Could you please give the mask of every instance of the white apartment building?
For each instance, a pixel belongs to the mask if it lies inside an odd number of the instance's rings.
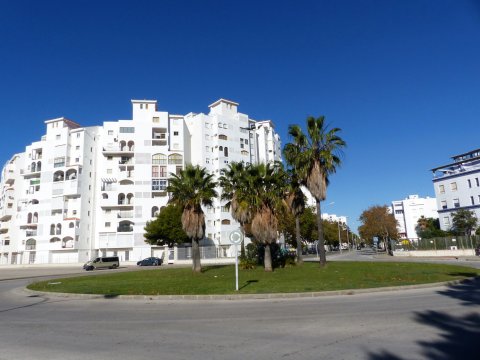
[[[416,229],[418,219],[423,216],[426,218],[438,218],[436,199],[428,197],[424,198],[421,198],[417,195],[409,195],[405,200],[392,201],[392,207],[391,205],[392,212],[397,222],[397,228],[400,238],[417,239],[419,238]]]
[[[27,146],[24,152],[13,156],[3,168],[0,186],[0,264],[65,263],[83,262],[99,254],[118,255],[122,261],[135,261],[148,256],[161,256],[163,249],[145,243],[143,235],[146,222],[153,219],[168,202],[167,186],[170,173],[178,173],[188,163],[204,166],[218,177],[222,168],[232,161],[242,161],[254,163],[281,160],[280,141],[271,121],[256,121],[237,111],[238,103],[221,99],[211,105],[209,114],[174,115],[157,110],[157,102],[153,100],[132,100],[133,119],[104,122],[102,126],[84,127],[63,117],[46,121],[46,133],[41,139]],[[215,206],[206,210],[207,217],[206,232],[208,236],[202,243],[216,246],[220,255],[230,256],[228,234],[238,226],[220,201],[216,199]]]
[[[442,230],[449,230],[452,225],[452,214],[459,209],[466,209],[474,212],[480,220],[480,148],[461,154],[452,157],[453,162],[448,164],[431,169],[433,176],[433,181],[437,202],[437,209],[440,221],[440,226]]]

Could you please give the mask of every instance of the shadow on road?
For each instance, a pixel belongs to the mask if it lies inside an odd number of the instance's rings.
[[[417,342],[422,348],[421,355],[427,359],[443,360],[458,359],[480,359],[480,353],[478,342],[480,339],[480,314],[472,312],[463,316],[454,316],[436,311],[428,311],[415,314],[415,321],[422,324],[430,326],[436,329],[441,339],[429,341],[420,340]],[[466,306],[476,306],[480,305],[480,278],[476,278],[456,285],[449,286],[446,290],[442,290],[437,293],[456,299],[461,300],[461,305]],[[386,350],[376,353],[369,353],[368,358],[374,360],[407,360]]]

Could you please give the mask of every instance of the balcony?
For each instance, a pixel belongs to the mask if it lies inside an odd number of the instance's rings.
[[[7,233],[9,231],[10,223],[11,222],[1,222],[0,225],[0,233]]]
[[[117,218],[124,219],[134,218],[134,212],[132,211],[119,211],[117,214]]]
[[[7,207],[0,210],[0,221],[3,221],[10,220],[13,215],[14,211],[13,207]]]

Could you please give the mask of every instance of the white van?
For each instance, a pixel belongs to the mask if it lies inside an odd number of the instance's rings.
[[[88,271],[96,269],[103,269],[105,268],[114,269],[119,267],[119,260],[118,256],[113,256],[111,257],[98,257],[89,261],[88,262],[84,264],[83,269],[87,270]]]

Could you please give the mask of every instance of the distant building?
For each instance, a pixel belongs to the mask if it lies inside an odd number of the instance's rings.
[[[321,214],[322,219],[327,220],[333,222],[339,222],[344,224],[347,225],[347,217],[345,216],[338,216],[334,214],[330,214],[322,212],[322,216]],[[306,200],[306,206],[311,207],[313,207],[315,212],[316,212],[316,202],[314,198],[306,187],[302,186],[301,188],[303,193],[304,193]]]
[[[480,218],[480,148],[472,151],[454,156],[450,159],[454,161],[448,164],[431,169],[433,176],[433,181],[437,202],[437,208],[440,220],[440,226],[442,230],[449,230],[452,225],[452,214],[460,209],[464,209],[472,211]]]
[[[416,230],[418,219],[423,216],[426,218],[438,218],[436,199],[428,197],[424,198],[421,198],[417,195],[409,195],[405,200],[392,201],[392,212],[397,222],[397,228],[400,238],[415,239],[419,237]]]

